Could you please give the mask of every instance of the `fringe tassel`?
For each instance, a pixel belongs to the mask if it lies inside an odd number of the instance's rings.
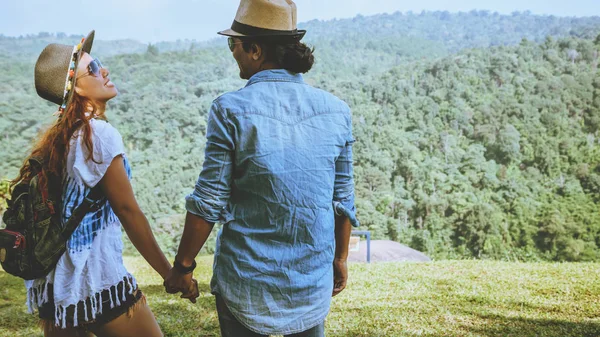
[[[135,278],[133,278],[133,276],[129,274],[128,275],[125,279],[126,279],[127,285],[129,288],[128,294],[133,294],[135,290],[137,287]]]
[[[78,313],[77,306],[78,308],[78,303],[76,303],[75,306],[74,311],[73,326],[76,327],[78,326]]]
[[[119,289],[115,289],[115,290],[116,306],[119,307],[117,306],[121,306],[121,301],[119,297],[118,290]]]
[[[66,329],[66,314],[67,312],[66,307],[61,307],[62,309],[62,314],[61,318],[62,322],[61,327],[62,329]]]
[[[27,291],[27,297],[26,302],[29,314],[33,314],[34,313],[33,302],[32,304],[31,293],[31,289]]]
[[[45,282],[44,284],[44,288],[42,296],[42,302],[40,303],[45,303],[49,301],[48,291],[49,283],[50,282]]]
[[[128,294],[135,294],[137,290],[137,282],[133,276],[128,274],[122,282],[108,289],[111,309],[125,302]],[[48,290],[50,286],[48,282],[39,282],[28,289],[27,294],[27,305],[29,313],[32,313],[49,300]],[[83,306],[85,321],[94,321],[103,311],[103,304],[101,295],[102,291],[96,293],[84,300]],[[55,306],[54,328],[67,329],[67,308],[61,305]],[[147,303],[144,295],[136,304],[129,309],[127,314],[131,317],[134,311],[141,305]],[[74,309],[73,326],[77,327],[80,323],[78,319],[78,307],[79,303],[76,303]],[[52,320],[41,323],[43,326],[52,325]],[[122,289],[120,293],[118,287],[122,283]],[[88,300],[89,298],[89,311],[87,299]]]
[[[98,304],[99,310],[98,309],[97,314],[102,314],[103,310],[103,303],[100,295],[102,294],[98,293],[96,294],[98,297],[97,302],[99,305]]]
[[[121,300],[120,302],[118,287],[115,287],[114,294],[115,292],[116,306],[120,306],[121,304]],[[124,286],[125,286],[124,282],[123,285]]]
[[[96,318],[97,314],[97,307],[96,303],[95,296],[91,296],[90,298],[91,308],[91,319],[93,320]]]
[[[125,282],[123,282],[122,292],[122,296],[121,299],[124,303],[126,300],[126,286],[129,285],[129,281]]]
[[[110,306],[111,309],[114,308],[115,305],[113,299],[112,292],[112,288],[109,288],[109,292]]]
[[[38,307],[42,305],[41,304],[43,299],[43,289],[37,288],[34,292],[36,298],[36,302]]]
[[[27,291],[27,297],[26,302],[29,314],[32,314],[44,303],[48,302],[48,283],[44,281],[45,282],[37,282],[32,285]]]
[[[55,326],[59,326],[59,313],[60,307],[55,307]]]
[[[87,300],[85,300],[83,301],[84,311],[84,317],[86,321],[89,319],[88,316],[87,304]]]

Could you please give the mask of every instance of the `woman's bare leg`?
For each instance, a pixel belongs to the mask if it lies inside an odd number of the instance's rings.
[[[82,329],[72,328],[62,329],[55,327],[50,324],[44,324],[43,326],[44,336],[47,337],[94,337],[94,334],[87,332]]]
[[[137,303],[135,308],[131,314],[125,313],[113,320],[101,326],[92,328],[93,333],[99,337],[129,337],[133,336],[162,337],[163,334],[149,306],[144,301],[140,303]]]

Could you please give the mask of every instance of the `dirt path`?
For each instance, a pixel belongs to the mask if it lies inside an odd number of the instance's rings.
[[[396,242],[385,240],[371,240],[371,262],[383,262],[402,261],[423,262],[432,261],[429,257],[418,251]],[[355,252],[351,251],[349,255],[348,261],[353,262],[367,262],[367,244],[366,240],[361,240],[359,246],[359,251]]]

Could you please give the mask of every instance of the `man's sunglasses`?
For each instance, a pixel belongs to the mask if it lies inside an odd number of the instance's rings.
[[[242,44],[243,42],[244,41],[239,42],[235,42],[235,41],[232,37],[228,37],[227,42],[228,40],[228,46],[231,52],[233,52],[236,44]]]
[[[90,62],[87,67],[87,73],[77,77],[79,78],[91,75],[98,77],[100,75],[100,71],[103,67],[103,66],[99,59],[96,58]]]

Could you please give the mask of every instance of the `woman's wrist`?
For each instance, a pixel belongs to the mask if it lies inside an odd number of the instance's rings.
[[[161,267],[161,271],[159,271],[157,270],[163,279],[164,281],[169,274],[169,272],[172,268],[172,266],[165,257],[164,263],[163,261],[163,266]]]

